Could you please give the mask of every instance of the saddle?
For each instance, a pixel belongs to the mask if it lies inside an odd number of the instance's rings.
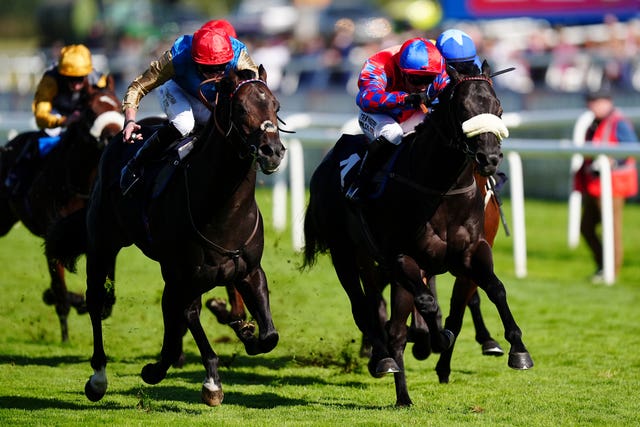
[[[343,134],[332,149],[333,155],[338,161],[340,169],[340,185],[343,196],[359,174],[362,166],[363,160],[367,152],[368,142],[366,138],[363,134],[353,135],[347,134]],[[381,169],[374,174],[371,184],[372,191],[364,197],[371,200],[378,199],[384,192],[389,180],[389,173],[393,168],[397,158],[402,149],[405,144],[403,142],[394,152],[384,164]]]

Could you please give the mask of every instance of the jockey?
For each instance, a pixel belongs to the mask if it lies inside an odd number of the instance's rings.
[[[461,73],[468,75],[477,75],[481,73],[482,63],[477,54],[476,47],[473,41],[469,35],[463,31],[456,29],[450,29],[443,32],[438,38],[436,42],[436,46],[445,59],[447,65],[451,66]]]
[[[356,97],[356,103],[361,110],[359,117],[359,124],[370,143],[358,176],[345,194],[348,199],[355,200],[360,198],[359,194],[361,185],[368,182],[376,170],[380,168],[390,154],[402,141],[403,136],[414,129],[424,118],[428,109],[424,106],[432,103],[448,83],[449,78],[446,72],[444,59],[434,44],[425,38],[418,37],[407,40],[401,45],[394,46],[381,51],[367,59],[360,73],[358,81],[359,92]]]
[[[229,37],[238,39],[237,34],[235,28],[227,20],[221,19],[215,19],[207,22],[203,24],[201,28],[208,28],[219,29],[226,33]]]
[[[32,106],[37,126],[52,136],[60,134],[62,128],[78,120],[84,99],[84,94],[89,85],[101,88],[105,88],[107,83],[106,76],[93,68],[91,54],[86,46],[79,44],[66,46],[61,49],[58,63],[46,70],[37,87]]]
[[[107,84],[107,77],[93,68],[91,54],[88,48],[81,44],[64,46],[60,52],[58,62],[47,69],[38,84],[32,104],[32,108],[37,126],[42,132],[41,136],[26,143],[8,174],[4,184],[14,196],[20,195],[28,186],[33,167],[32,161],[47,154],[60,140],[61,133],[69,125],[79,120],[84,106],[86,92],[89,86],[104,88]]]
[[[160,87],[159,99],[170,124],[161,128],[148,139],[123,169],[120,184],[124,195],[139,181],[141,167],[148,159],[153,157],[172,142],[193,132],[197,125],[205,125],[209,119],[211,112],[199,98],[200,84],[207,79],[209,81],[201,90],[209,102],[213,103],[216,97],[215,83],[227,75],[231,69],[251,69],[257,72],[257,67],[250,57],[244,44],[219,28],[207,26],[210,22],[191,35],[183,35],[176,40],[171,48],[155,61],[129,85],[123,101],[123,109],[125,116],[123,135],[124,142],[131,143],[142,139],[142,135],[136,132],[142,127],[135,121],[140,99],[155,88]]]

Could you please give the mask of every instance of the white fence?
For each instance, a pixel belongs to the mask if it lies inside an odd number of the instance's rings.
[[[527,274],[525,215],[522,157],[572,158],[572,173],[579,168],[583,156],[596,157],[601,169],[602,195],[603,271],[605,283],[609,285],[615,283],[612,206],[611,191],[611,170],[606,156],[623,157],[632,156],[640,159],[640,147],[602,147],[582,145],[579,135],[584,135],[587,115],[580,116],[580,111],[562,111],[558,112],[533,112],[505,114],[504,119],[510,128],[538,123],[542,125],[554,122],[566,122],[570,126],[577,122],[574,131],[574,141],[564,140],[537,140],[509,139],[502,146],[509,164],[514,260],[516,277],[524,278]],[[306,197],[305,184],[303,141],[311,141],[314,145],[330,146],[344,133],[358,133],[356,119],[336,115],[299,114],[285,117],[289,129],[296,129],[296,138],[285,137],[288,150],[288,159],[276,177],[273,195],[273,224],[276,229],[285,230],[287,223],[286,215],[287,197],[287,170],[289,173],[288,181],[291,185],[291,212],[292,244],[295,250],[301,251],[304,246],[303,223]],[[579,194],[571,193],[569,206],[568,243],[571,248],[576,247],[579,237],[579,226],[580,204]],[[640,117],[640,109],[624,109],[629,117]],[[312,124],[321,129],[309,129]]]

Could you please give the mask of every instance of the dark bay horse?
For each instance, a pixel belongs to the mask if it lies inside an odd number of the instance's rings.
[[[0,149],[0,225],[0,236],[6,235],[17,221],[21,221],[30,232],[45,239],[51,224],[80,210],[85,206],[96,174],[99,158],[107,141],[121,130],[124,119],[122,115],[120,102],[114,91],[113,77],[109,76],[107,88],[89,88],[80,120],[69,125],[56,146],[42,159],[35,152],[27,165],[30,173],[20,177],[24,182],[17,183],[24,189],[17,194],[4,187],[7,174],[15,164],[21,151],[38,145],[37,139],[45,135],[42,131],[25,132],[17,136]],[[86,313],[84,297],[81,293],[68,292],[65,280],[65,272],[62,264],[45,253],[51,281],[49,289],[44,292],[43,299],[48,304],[54,305],[59,319],[63,343],[68,341],[68,315],[72,306],[80,313]],[[83,247],[84,243],[75,241],[77,234],[65,236],[69,243]]]
[[[87,304],[93,328],[94,348],[91,363],[94,373],[85,385],[85,394],[92,401],[101,400],[107,389],[106,356],[103,344],[102,318],[110,312],[113,299],[116,257],[121,248],[134,244],[148,257],[160,263],[162,275],[165,283],[162,300],[164,338],[159,360],[144,367],[140,375],[147,384],[159,383],[181,355],[183,334],[188,328],[197,344],[206,373],[201,395],[204,402],[211,406],[219,405],[224,399],[218,369],[218,357],[211,346],[199,319],[202,294],[217,286],[233,283],[259,327],[257,337],[251,330],[240,336],[249,355],[270,352],[278,343],[278,335],[272,320],[266,274],[260,266],[264,243],[262,218],[255,199],[256,167],[268,174],[276,170],[285,153],[277,125],[278,101],[267,87],[265,70],[261,65],[258,76],[248,70],[233,72],[219,83],[217,104],[209,122],[195,142],[193,150],[176,169],[174,176],[161,193],[151,198],[141,193],[123,197],[118,182],[121,169],[137,147],[121,143],[109,144],[103,155],[87,215],[88,243],[86,258],[87,268]]]
[[[494,272],[491,247],[484,234],[484,201],[474,177],[474,170],[486,177],[494,174],[502,157],[501,140],[509,134],[501,119],[502,109],[493,89],[489,66],[485,62],[480,76],[462,76],[449,67],[451,82],[440,96],[438,106],[400,147],[384,191],[379,197],[357,205],[346,200],[342,194],[341,162],[354,154],[348,137],[343,136],[314,172],[311,182],[310,199],[305,218],[305,250],[303,267],[311,267],[319,253],[329,252],[338,277],[350,300],[354,319],[361,332],[372,341],[372,355],[368,365],[371,374],[378,377],[393,371],[396,388],[396,405],[403,406],[412,404],[407,390],[403,358],[404,348],[407,341],[407,319],[415,307],[429,326],[431,350],[442,353],[436,369],[441,382],[448,381],[453,340],[448,335],[459,333],[467,303],[478,284],[497,307],[505,329],[505,338],[511,344],[508,365],[515,369],[528,369],[534,364],[521,338],[522,334],[507,304],[505,287]],[[455,283],[450,312],[441,331],[437,324],[437,301],[424,279],[449,271],[455,276],[470,279]],[[390,320],[386,324],[380,323],[379,307],[380,291],[387,282],[391,284]]]

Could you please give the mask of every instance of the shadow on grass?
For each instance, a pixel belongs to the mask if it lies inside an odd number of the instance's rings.
[[[0,396],[0,407],[6,409],[34,410],[49,409],[63,409],[76,410],[97,409],[97,404],[89,402],[88,399],[86,404],[82,403],[76,403],[59,399],[48,399],[42,396],[38,397],[8,396]],[[99,409],[114,410],[131,409],[129,406],[117,404],[113,402],[99,403]]]
[[[37,357],[20,355],[0,354],[0,364],[8,364],[20,366],[57,366],[67,364],[75,364],[80,363],[84,364],[89,362],[90,354],[82,357],[78,356],[39,356]]]

